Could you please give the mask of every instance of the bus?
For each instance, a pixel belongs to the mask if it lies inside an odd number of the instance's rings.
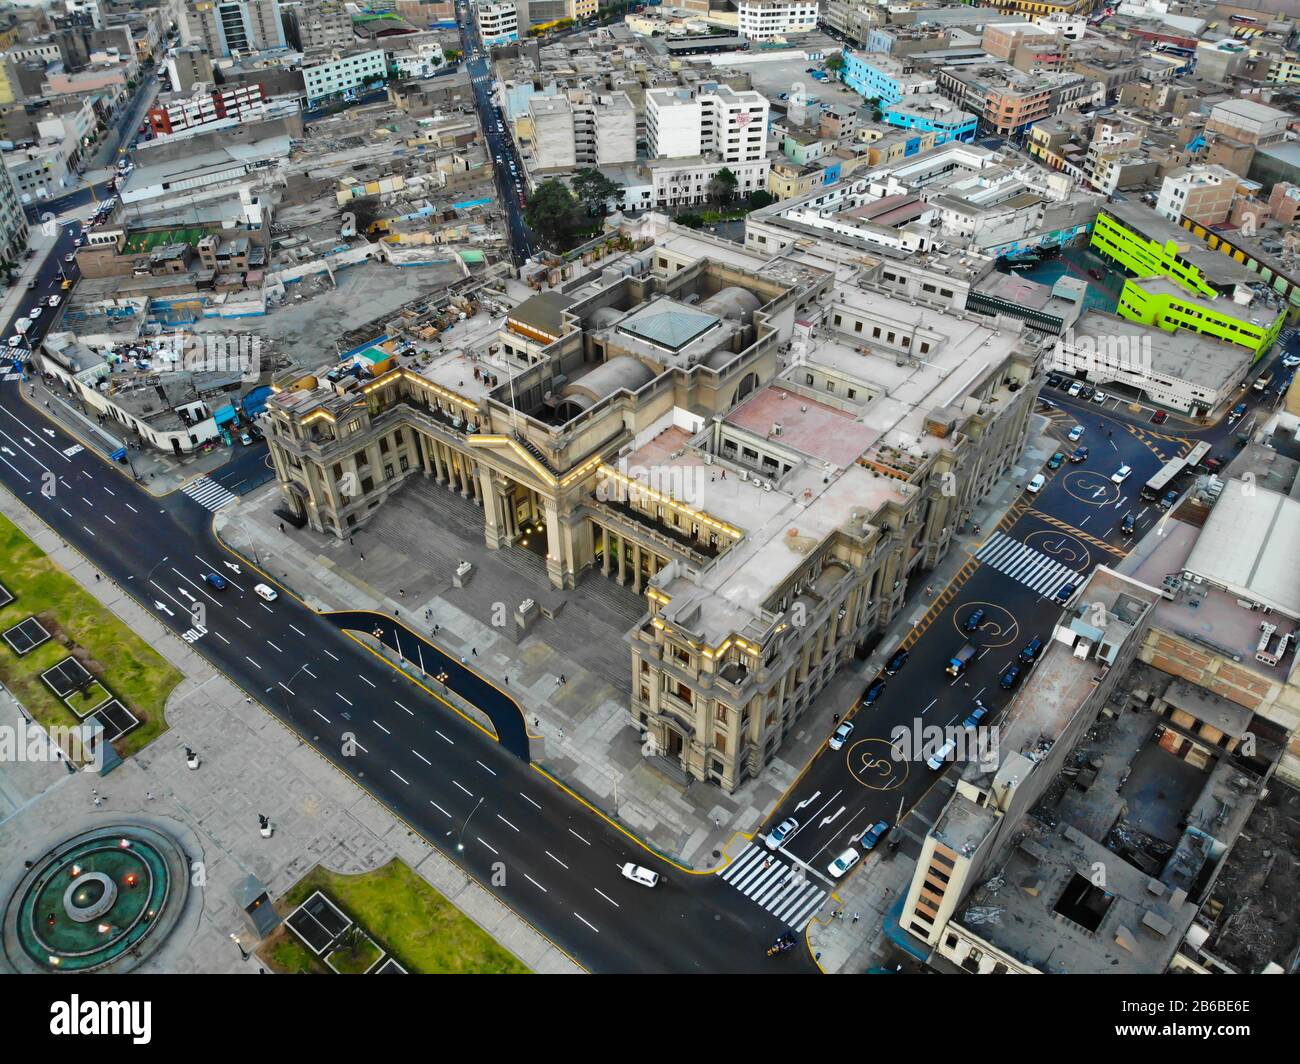
[[[1201,442],[1196,444],[1184,459],[1184,468],[1190,471],[1194,471],[1199,467],[1209,454],[1211,446],[1208,442]]]
[[[1151,477],[1141,489],[1140,496],[1142,500],[1150,502],[1161,498],[1174,479],[1184,470],[1187,459],[1180,457],[1169,460],[1152,478]]]

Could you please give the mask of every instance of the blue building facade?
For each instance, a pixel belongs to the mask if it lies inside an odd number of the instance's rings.
[[[884,57],[875,54],[854,52],[846,49],[844,53],[844,64],[841,74],[841,81],[867,99],[879,99],[882,103],[892,103],[902,98],[903,90],[895,74],[887,69],[891,61],[880,62]]]
[[[917,106],[915,96],[882,108],[882,121],[892,126],[936,133],[935,146],[954,141],[970,143],[975,139],[979,119],[974,114],[954,108],[939,110],[931,107]]]

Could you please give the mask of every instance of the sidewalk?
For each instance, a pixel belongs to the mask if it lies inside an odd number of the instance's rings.
[[[95,569],[8,493],[0,490],[0,509],[60,565],[184,674],[167,702],[167,732],[109,774],[69,773],[63,765],[0,763],[0,853],[15,857],[0,864],[0,898],[7,897],[25,871],[18,854],[33,858],[68,836],[108,822],[133,821],[170,833],[202,868],[204,884],[191,890],[179,923],[155,955],[138,970],[153,973],[256,973],[259,960],[244,961],[230,939],[237,933],[246,945],[254,932],[235,902],[236,890],[249,874],[256,875],[276,899],[318,863],[340,873],[363,873],[399,857],[532,970],[550,973],[579,972],[578,966],[480,885],[300,740],[110,580],[94,580]],[[0,699],[0,724],[19,722],[19,707]],[[269,815],[275,829],[272,839],[261,839],[256,815]],[[187,745],[201,755],[201,769],[192,772],[184,764]],[[102,808],[93,804],[92,787],[106,800]]]
[[[840,670],[815,701],[762,776],[730,794],[700,781],[681,782],[642,755],[636,730],[629,725],[630,661],[623,636],[645,612],[641,598],[596,574],[583,580],[554,619],[541,618],[525,635],[516,634],[510,616],[520,600],[553,596],[540,562],[524,549],[489,551],[482,542],[480,511],[431,480],[411,479],[349,543],[291,527],[275,512],[281,501],[273,483],[218,511],[213,525],[222,540],[318,610],[371,609],[396,617],[453,656],[462,657],[519,701],[529,725],[534,760],[663,855],[695,869],[713,868],[742,848],[815,755],[832,726],[832,717],[855,703],[863,686],[932,605],[920,592],[888,628],[867,662]],[[990,532],[1020,495],[1018,489],[1056,448],[1055,440],[1041,436],[1049,421],[1035,414],[1026,455],[1008,480],[971,517]],[[940,590],[958,574],[983,536],[960,534],[943,563],[924,580]],[[451,577],[459,560],[469,560],[476,570],[468,589],[456,588]]]
[[[57,228],[55,236],[47,236],[41,224],[37,222],[29,227],[28,247],[35,252],[32,257],[25,260],[21,270],[15,273],[15,283],[6,291],[0,304],[0,322],[4,322],[3,340],[12,334],[12,324],[20,305],[28,294],[27,284],[34,278],[44,264],[44,260],[50,248],[57,240]]]

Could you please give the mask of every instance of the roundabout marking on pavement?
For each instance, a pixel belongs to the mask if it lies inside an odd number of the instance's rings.
[[[1008,645],[1014,641],[1019,627],[1017,618],[1010,610],[1000,604],[977,600],[962,603],[952,614],[951,622],[963,640],[977,641],[981,647],[992,648]],[[967,617],[977,608],[983,607],[986,615],[976,632],[972,633],[965,631],[958,617]]]
[[[1100,508],[1115,504],[1121,496],[1121,485],[1116,485],[1107,475],[1091,470],[1073,471],[1066,475],[1061,482],[1066,491],[1074,498],[1088,505]]]
[[[1086,572],[1092,562],[1092,553],[1081,539],[1071,534],[1056,530],[1043,530],[1039,529],[1023,536],[1023,542],[1037,551],[1070,568]]]
[[[903,758],[900,750],[886,739],[875,737],[868,737],[851,744],[846,755],[846,760],[849,771],[860,784],[871,790],[884,791],[896,789],[904,784],[910,772],[909,763]]]

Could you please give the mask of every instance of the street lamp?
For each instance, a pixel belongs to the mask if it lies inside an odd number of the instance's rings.
[[[484,797],[480,797],[477,803],[459,830],[456,848],[458,852],[464,852],[463,836],[470,820],[484,800]],[[444,837],[450,837],[453,831],[449,830]]]
[[[229,937],[236,945],[239,950],[241,956],[241,960],[246,961],[249,959],[250,955],[243,947],[238,935],[232,932]]]

